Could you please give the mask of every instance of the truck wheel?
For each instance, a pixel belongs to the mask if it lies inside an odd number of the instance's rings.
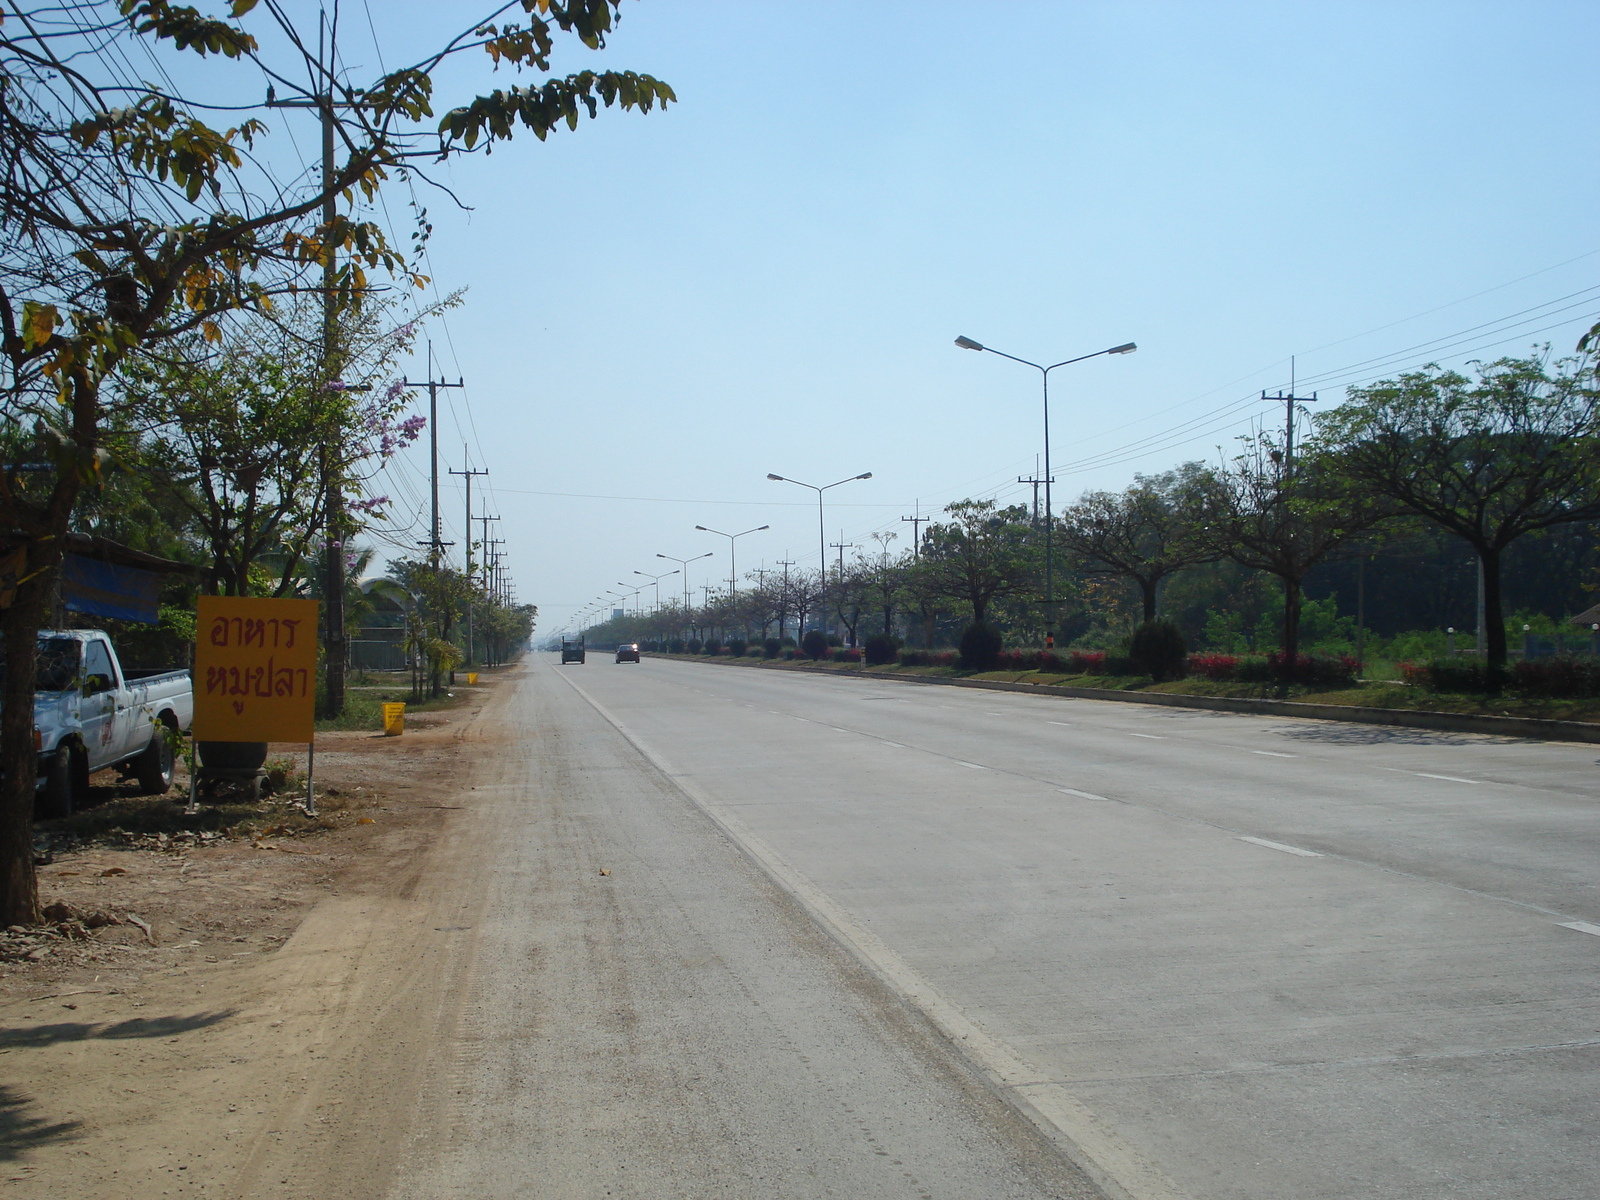
[[[165,722],[158,722],[153,729],[150,743],[134,762],[134,773],[142,795],[163,795],[171,789],[174,775],[175,756],[168,734],[169,728]]]
[[[70,748],[61,744],[49,758],[44,774],[45,784],[38,798],[39,814],[45,819],[60,819],[71,815],[73,811],[73,767]]]

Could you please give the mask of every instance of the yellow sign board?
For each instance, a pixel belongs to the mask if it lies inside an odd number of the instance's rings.
[[[318,602],[313,600],[198,597],[194,678],[194,735],[198,740],[260,742],[273,741],[311,743],[313,736],[318,637]]]

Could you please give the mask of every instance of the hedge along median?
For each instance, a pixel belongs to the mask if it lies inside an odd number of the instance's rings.
[[[874,669],[867,671],[856,665],[822,665],[798,660],[787,662],[681,655],[658,655],[675,660],[825,674],[837,678],[898,681],[1073,698],[1103,700],[1271,716],[1327,720],[1442,731],[1600,744],[1600,723],[1565,720],[1300,701],[1095,688],[1041,681],[1025,682],[963,678]]]

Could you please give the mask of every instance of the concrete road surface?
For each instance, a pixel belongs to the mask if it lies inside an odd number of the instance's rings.
[[[1099,1194],[1056,1145],[1002,1101],[926,1019],[837,943],[691,800],[559,677],[560,667],[536,663],[498,714],[521,736],[490,745],[466,805],[473,814],[450,861],[476,864],[459,893],[476,899],[441,934],[470,944],[467,997],[438,1021],[457,1032],[420,1100],[415,1135],[390,1195],[411,1200],[588,1200],[592,1198],[774,1200],[1091,1200]],[[656,680],[655,664],[618,685]]]
[[[739,1196],[1076,1195],[1082,1186],[972,1082],[982,1078],[1112,1194],[1143,1200],[1507,1200],[1591,1200],[1600,1193],[1596,1071],[1600,1066],[1600,824],[1595,747],[1215,713],[661,661],[614,665],[597,657],[584,667],[537,664],[527,685],[540,817],[512,859],[483,962],[482,1063],[462,1063],[456,1117],[475,1132],[414,1194],[569,1195],[692,1196],[688,1163]],[[575,991],[518,1007],[527,978],[570,968]],[[817,937],[746,863],[758,862],[833,940]],[[664,1083],[682,1095],[677,1116],[634,1101]],[[546,1079],[590,1081],[568,1112]],[[593,1041],[573,1040],[564,1024],[586,1014],[599,1022]],[[938,1051],[940,1037],[959,1045],[972,1077]],[[714,820],[745,852],[710,834]]]

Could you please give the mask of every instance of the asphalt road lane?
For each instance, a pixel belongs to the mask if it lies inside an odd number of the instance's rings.
[[[398,1173],[397,1199],[445,1198],[727,1200],[1092,1200],[1097,1193],[1036,1129],[1007,1108],[920,1019],[833,941],[678,789],[545,666],[533,664],[504,713],[520,737],[498,747],[469,803],[490,831],[473,845],[489,898],[455,934],[473,940],[472,985],[464,1009],[441,1020],[457,1029],[453,1050],[420,1101],[417,1142]]]
[[[721,810],[997,1041],[1082,1102],[1193,1200],[1379,1197],[1455,1200],[1590,1198],[1600,1192],[1600,1147],[1590,1135],[1594,1068],[1600,1064],[1600,935],[1600,878],[1593,747],[1222,714],[649,660],[566,671],[686,785]]]

